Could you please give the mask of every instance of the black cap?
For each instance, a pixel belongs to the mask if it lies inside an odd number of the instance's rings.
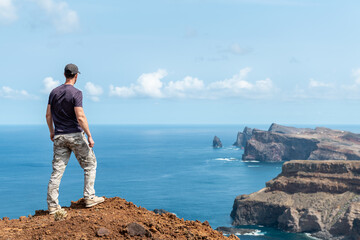
[[[77,66],[74,64],[67,64],[65,67],[64,71],[66,72],[64,73],[70,73],[68,74],[74,75],[78,73],[80,73]]]

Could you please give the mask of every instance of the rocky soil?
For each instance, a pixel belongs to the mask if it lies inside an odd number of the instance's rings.
[[[132,203],[120,198],[116,197],[107,199],[104,203],[98,205],[91,208],[85,208],[83,199],[72,203],[70,207],[66,208],[67,216],[57,216],[60,220],[56,221],[54,215],[49,215],[47,211],[38,210],[34,216],[24,217],[10,220],[5,217],[0,222],[0,239],[39,239],[43,240],[58,239],[127,239],[214,239],[230,239],[234,240],[239,239],[235,236],[225,237],[222,233],[214,230],[210,227],[208,222],[192,221],[187,221],[178,218],[173,214],[169,213],[157,214],[142,207],[138,207]]]
[[[329,161],[311,160],[299,161],[294,160],[284,163],[282,173],[274,179],[266,183],[266,187],[257,192],[247,195],[240,195],[235,199],[231,215],[233,219],[233,225],[262,225],[276,227],[286,231],[295,232],[308,232],[322,239],[360,239],[360,161],[347,161],[337,160]]]
[[[329,159],[338,160],[360,160],[360,134],[355,134],[350,132],[319,127],[314,129],[304,128],[298,128],[283,126],[276,124],[272,124],[267,132],[266,131],[255,129],[251,131],[251,138],[247,140],[242,158],[244,160],[275,161],[283,161],[300,159],[303,160],[325,160]],[[245,132],[239,137],[243,139],[241,144],[243,145],[245,140]]]

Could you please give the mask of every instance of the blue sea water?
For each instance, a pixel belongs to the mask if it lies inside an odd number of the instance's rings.
[[[208,220],[213,228],[220,226],[231,226],[230,214],[235,196],[242,194],[247,194],[257,191],[265,186],[265,182],[277,176],[281,171],[282,163],[245,162],[241,160],[243,150],[232,146],[237,134],[245,126],[219,125],[170,126],[151,125],[147,126],[129,125],[104,126],[95,124],[91,129],[96,143],[94,149],[98,162],[96,185],[97,195],[109,197],[118,196],[150,210],[161,208],[174,213],[180,218],[203,221]],[[30,125],[28,126],[0,126],[0,217],[7,216],[11,218],[32,214],[37,209],[47,209],[46,198],[47,185],[51,172],[52,146],[46,125]],[[83,183],[83,171],[72,154],[61,184],[59,201],[62,206],[69,206],[71,200],[76,200],[82,197]],[[254,236],[242,235],[241,240],[282,239],[300,240],[309,238],[302,234],[291,234],[260,226],[255,226],[260,231]],[[212,139],[216,135],[222,140],[224,147],[220,149],[212,149]],[[337,129],[360,132],[360,126],[328,126]],[[268,126],[257,125],[252,127],[267,130]]]

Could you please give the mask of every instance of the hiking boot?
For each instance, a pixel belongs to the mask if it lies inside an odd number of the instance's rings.
[[[99,197],[95,196],[89,199],[85,199],[86,208],[87,207],[91,207],[96,205],[105,201],[105,198],[103,197]]]
[[[49,207],[48,210],[50,215],[52,215],[56,213],[57,211],[61,210],[61,206],[59,205],[56,206],[58,207]]]

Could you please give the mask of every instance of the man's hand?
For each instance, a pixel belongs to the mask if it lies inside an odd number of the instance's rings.
[[[88,136],[89,147],[92,148],[93,148],[95,143],[92,138],[91,136]]]
[[[53,131],[52,133],[51,131],[50,136],[51,141],[55,142],[54,141],[54,137],[55,135]]]

